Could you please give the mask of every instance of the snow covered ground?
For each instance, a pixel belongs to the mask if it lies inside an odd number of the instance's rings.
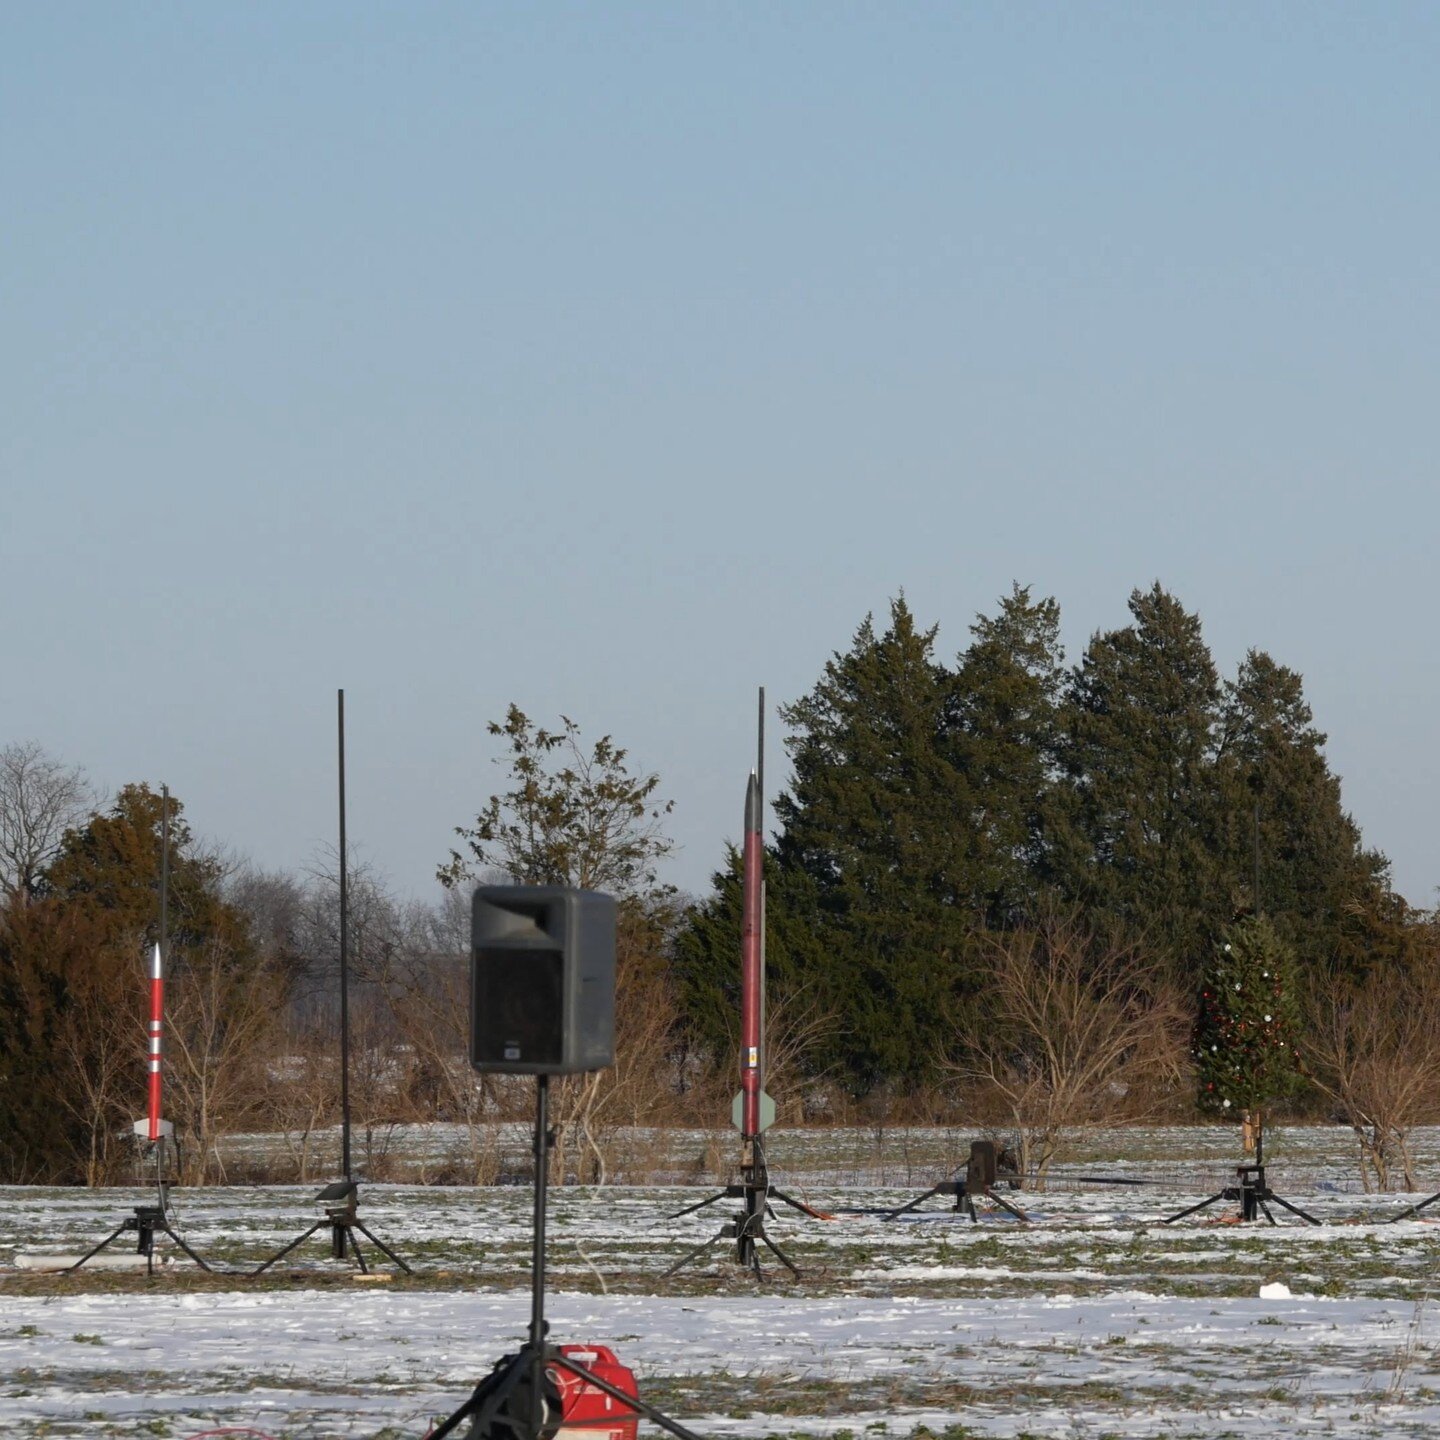
[[[988,1436],[1432,1436],[1440,1433],[1440,1296],[1435,1296],[1440,1227],[1424,1219],[1385,1224],[1407,1200],[1357,1194],[1342,1132],[1290,1132],[1271,1183],[1327,1224],[1228,1224],[1229,1204],[1168,1227],[1158,1221],[1203,1192],[1170,1188],[1188,1156],[1218,1159],[1231,1136],[1195,1130],[1097,1138],[1070,1172],[1150,1174],[1165,1184],[1114,1189],[1064,1182],[1045,1195],[1010,1194],[1035,1220],[1028,1228],[995,1211],[973,1225],[941,1201],[894,1224],[869,1211],[911,1198],[912,1189],[835,1184],[853,1136],[826,1153],[815,1132],[794,1138],[785,1186],[838,1217],[820,1222],[782,1208],[770,1231],[804,1272],[798,1282],[775,1270],[760,1287],[733,1266],[725,1241],[668,1281],[665,1267],[718,1230],[733,1201],[672,1222],[665,1217],[707,1193],[699,1188],[570,1189],[552,1193],[550,1313],[555,1340],[610,1343],[639,1374],[644,1395],[703,1435],[748,1436]],[[148,1196],[130,1191],[0,1190],[0,1418],[3,1436],[191,1436],[219,1426],[250,1426],[276,1438],[422,1436],[527,1329],[530,1195],[523,1187],[474,1190],[364,1186],[362,1218],[417,1268],[416,1277],[358,1283],[317,1238],[259,1281],[239,1274],[301,1232],[315,1215],[308,1188],[220,1189],[177,1194],[181,1232],[200,1253],[232,1272],[211,1278],[180,1262],[156,1275],[36,1276],[7,1268],[16,1251],[78,1250],[100,1239]]]

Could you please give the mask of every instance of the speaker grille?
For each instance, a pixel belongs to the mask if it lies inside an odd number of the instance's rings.
[[[559,1065],[563,1058],[563,954],[545,949],[504,950],[498,949],[477,949],[476,958],[475,1062],[503,1065]]]

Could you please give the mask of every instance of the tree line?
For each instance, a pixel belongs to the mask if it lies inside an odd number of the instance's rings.
[[[553,735],[512,709],[503,727],[513,789],[491,799],[439,871],[444,887],[435,903],[399,900],[372,868],[351,858],[348,870],[351,1096],[361,1172],[381,1178],[399,1124],[445,1121],[453,1139],[417,1178],[484,1183],[504,1170],[500,1122],[526,1111],[530,1099],[504,1077],[477,1076],[468,1065],[469,880],[500,877],[613,890],[621,897],[617,944],[617,1064],[599,1075],[568,1078],[552,1088],[557,1178],[607,1179],[615,1132],[671,1116],[670,1095],[694,1089],[694,1077],[671,1083],[679,1030],[667,957],[684,908],[653,872],[670,845],[661,832],[665,807],[646,804],[659,779],[628,775],[624,753],[607,738],[585,749],[572,722]],[[148,784],[125,785],[110,801],[91,794],[82,773],[29,742],[0,748],[0,1181],[108,1183],[133,1175],[132,1123],[143,1110],[147,958],[157,938],[164,801]],[[341,1089],[338,1045],[339,867],[333,852],[301,875],[265,871],[196,841],[179,798],[169,797],[168,973],[164,1038],[165,1113],[181,1133],[181,1178],[189,1183],[265,1178],[309,1180],[331,1168]],[[269,1136],[253,1154],[235,1138],[253,1132]]]
[[[880,1114],[908,1101],[913,1112],[991,1118],[1029,1167],[1044,1170],[1069,1126],[1210,1113],[1237,1120],[1242,1105],[1280,1104],[1350,1124],[1366,1185],[1413,1184],[1412,1127],[1440,1113],[1440,969],[1434,915],[1411,908],[1392,887],[1386,857],[1366,844],[1343,802],[1299,674],[1257,647],[1222,678],[1195,615],[1158,583],[1129,595],[1129,624],[1095,633],[1072,665],[1061,650],[1059,604],[1018,585],[971,626],[969,644],[950,660],[900,596],[881,628],[868,616],[808,692],[782,709],[793,780],[774,806],[779,826],[767,850],[767,949],[772,1015],[806,1033],[805,1069],[834,1078]],[[732,848],[675,943],[683,1013],[703,1049],[731,1047],[738,983],[732,957],[741,904],[739,858]],[[1232,942],[1272,958],[1254,967],[1267,1001],[1253,1017],[1273,1055],[1261,1066],[1247,1014],[1237,1019],[1229,1056],[1206,1026],[1205,991]]]
[[[780,708],[792,770],[766,851],[771,1084],[793,1118],[899,1108],[991,1118],[1017,1134],[1033,1165],[1048,1163],[1066,1126],[1152,1112],[1195,1114],[1196,1034],[1204,977],[1233,927],[1260,918],[1293,963],[1298,1093],[1352,1122],[1376,1183],[1408,1170],[1407,1129],[1440,1107],[1434,924],[1393,892],[1387,864],[1346,813],[1298,674],[1257,649],[1222,679],[1194,615],[1158,584],[1130,595],[1130,624],[1094,634],[1074,665],[1062,654],[1058,603],[1016,585],[951,660],[900,596],[881,626],[868,616],[806,694]],[[730,847],[705,896],[681,897],[659,879],[670,846],[659,776],[636,771],[610,736],[588,744],[573,720],[546,730],[514,706],[491,729],[504,779],[437,866],[438,901],[399,901],[367,867],[351,865],[350,951],[355,981],[352,1087],[365,1157],[374,1164],[397,1120],[445,1119],[456,1139],[436,1178],[483,1180],[498,1171],[494,1121],[508,1112],[504,1088],[466,1066],[468,884],[478,878],[592,886],[620,896],[618,1065],[559,1086],[557,1175],[606,1179],[619,1128],[670,1121],[710,1124],[733,1083],[741,899],[739,855]],[[139,783],[102,802],[80,773],[29,742],[0,749],[0,1177],[17,1180],[114,1178],[139,1101],[144,956],[157,931],[160,796]],[[225,1136],[259,1130],[283,1135],[293,1172],[304,1179],[339,1102],[334,999],[338,925],[335,855],[299,876],[264,871],[198,844],[173,801],[167,1080],[193,1178],[226,1179]]]

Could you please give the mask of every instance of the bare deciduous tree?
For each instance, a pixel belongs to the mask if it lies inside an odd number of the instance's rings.
[[[990,942],[987,981],[978,1013],[960,1033],[965,1058],[952,1068],[980,1088],[979,1101],[997,1105],[1019,1136],[1021,1173],[1043,1179],[1067,1131],[1083,1125],[1115,1124],[1140,1117],[1158,1083],[1179,1082],[1185,1050],[1186,1010],[1155,964],[1133,949],[1093,938],[1071,919],[1055,919],[1036,929],[1015,931]]]
[[[552,1091],[557,1142],[552,1155],[553,1174],[559,1179],[573,1173],[589,1183],[604,1184],[610,1177],[616,1131],[623,1126],[638,1127],[658,1119],[670,1098],[669,1057],[678,1017],[666,954],[667,936],[676,919],[673,905],[661,896],[648,905],[632,899],[620,907],[616,938],[615,1063],[603,1070],[563,1078]]]
[[[219,1144],[222,1135],[242,1128],[249,1119],[262,1124],[268,1088],[266,1068],[273,1059],[285,997],[286,977],[278,968],[250,955],[239,961],[214,939],[198,952],[188,954],[170,989],[166,1048],[171,1117],[189,1142],[183,1151],[182,1183],[203,1185],[213,1178],[225,1182]]]
[[[1308,1000],[1307,1028],[1301,1038],[1301,1053],[1314,1083],[1333,1102],[1357,1139],[1361,1180],[1366,1190],[1389,1191],[1397,1175],[1406,1191],[1417,1189],[1410,1138],[1415,1127],[1440,1117],[1440,977],[1431,966],[1421,966],[1412,971],[1376,970],[1359,983],[1337,976],[1318,982]]]
[[[332,1121],[340,1108],[339,1053],[329,1027],[320,1022],[302,1023],[291,1017],[285,1028],[280,1053],[273,1059],[273,1071],[268,1077],[267,1096],[273,1123],[278,1126],[298,1183],[308,1183],[314,1176],[314,1167],[318,1159],[315,1146],[316,1131]],[[327,1152],[323,1157],[326,1167],[333,1163],[333,1156]]]
[[[37,742],[29,741],[9,744],[0,750],[0,895],[24,902],[34,891],[45,865],[55,856],[65,831],[78,825],[98,801],[80,767],[66,766],[48,754]]]

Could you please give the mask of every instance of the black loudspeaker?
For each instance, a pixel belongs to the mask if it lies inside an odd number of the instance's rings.
[[[484,886],[476,888],[472,901],[471,1064],[483,1072],[546,1075],[580,1073],[608,1067],[614,1059],[615,900],[606,894],[564,887]]]

